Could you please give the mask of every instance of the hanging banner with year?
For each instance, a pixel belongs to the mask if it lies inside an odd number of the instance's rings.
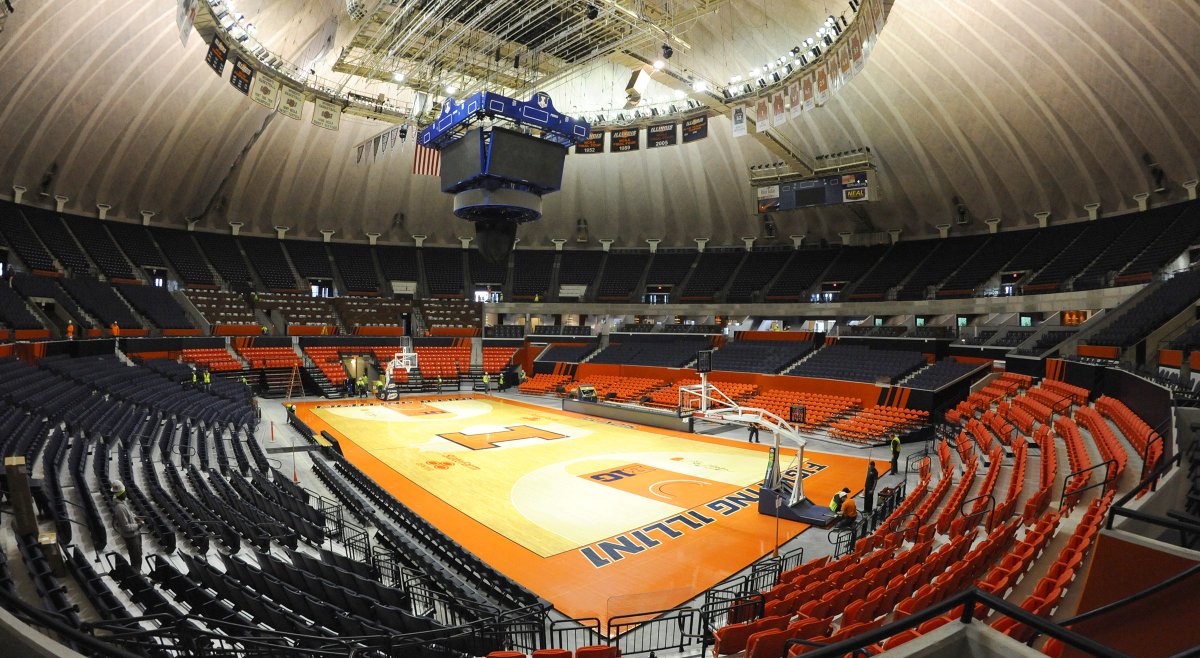
[[[575,147],[575,154],[588,154],[603,153],[605,149],[605,131],[601,130],[596,130],[591,132],[589,138],[579,143]]]
[[[677,125],[674,121],[669,123],[656,124],[650,125],[647,129],[647,142],[648,148],[654,148],[675,145],[677,144]]]
[[[269,109],[275,109],[279,96],[280,84],[273,79],[265,76],[259,76],[251,88],[251,99]]]
[[[682,137],[683,143],[689,143],[708,137],[708,120],[707,116],[700,116],[688,119],[683,122]]]
[[[304,104],[304,96],[302,92],[283,85],[281,92],[281,101],[278,107],[280,114],[295,120],[301,120]]]
[[[206,53],[205,61],[220,77],[223,73],[228,54],[228,47],[219,36],[214,35]]]
[[[623,129],[613,130],[611,134],[610,147],[613,152],[628,152],[640,150],[640,130],[636,128]]]
[[[311,121],[316,126],[329,130],[338,131],[340,124],[341,109],[337,104],[318,98],[314,101],[315,107]]]
[[[233,63],[230,79],[230,84],[241,93],[249,95],[255,72],[250,65],[238,57]]]

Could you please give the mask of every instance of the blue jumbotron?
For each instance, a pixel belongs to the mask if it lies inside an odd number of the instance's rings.
[[[419,131],[418,144],[430,148],[441,149],[462,135],[476,122],[486,117],[501,117],[522,126],[532,127],[544,131],[543,138],[567,145],[580,143],[590,137],[590,126],[582,120],[570,117],[556,110],[549,95],[544,92],[536,92],[529,101],[515,100],[493,92],[484,91],[472,95],[459,102],[449,99],[445,101],[441,114],[433,124]]]

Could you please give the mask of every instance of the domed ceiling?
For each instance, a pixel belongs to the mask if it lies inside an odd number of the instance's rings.
[[[662,239],[662,246],[693,246],[693,238],[708,237],[711,245],[740,245],[742,236],[759,236],[759,244],[792,244],[787,235],[836,240],[838,232],[873,234],[900,228],[904,237],[936,237],[938,224],[952,224],[954,233],[986,231],[985,218],[1000,217],[1004,228],[1034,225],[1033,212],[1050,211],[1053,222],[1085,216],[1084,205],[1098,201],[1104,215],[1129,210],[1135,193],[1153,191],[1152,204],[1184,198],[1183,182],[1197,177],[1200,140],[1200,6],[1193,2],[1096,0],[899,0],[881,3],[887,18],[862,65],[827,101],[763,133],[734,138],[729,113],[755,93],[730,99],[718,92],[732,80],[793,55],[829,16],[855,16],[850,4],[804,0],[494,1],[243,0],[228,8],[275,59],[335,92],[384,97],[399,110],[386,120],[345,113],[336,132],[312,125],[313,102],[305,102],[301,121],[265,108],[230,85],[230,63],[218,77],[204,60],[209,45],[195,29],[182,45],[175,3],[134,0],[14,0],[0,37],[0,197],[14,184],[27,188],[24,201],[52,206],[54,195],[67,196],[66,211],[94,215],[97,203],[111,204],[110,216],[135,219],[141,210],[155,211],[154,223],[227,231],[229,222],[242,222],[245,233],[272,234],[272,226],[289,226],[288,237],[316,238],[327,228],[340,240],[360,240],[377,231],[382,242],[411,243],[413,234],[428,235],[427,244],[453,244],[474,231],[454,215],[436,177],[413,174],[414,138],[376,152],[371,139],[402,123],[417,124],[432,115],[403,118],[411,109],[436,108],[449,85],[459,94],[488,89],[517,95],[546,90],[561,111],[588,118],[622,112],[630,68],[662,57],[664,43],[674,51],[645,93],[640,109],[692,102],[711,107],[707,139],[659,149],[604,154],[568,156],[562,191],[545,197],[545,218],[520,228],[521,246],[549,246],[552,238],[575,238],[577,220],[586,219],[590,245],[611,237],[617,246],[645,246],[645,239]],[[872,201],[773,214],[779,237],[764,239],[749,167],[782,160],[800,173],[823,162],[816,156],[869,147]]]

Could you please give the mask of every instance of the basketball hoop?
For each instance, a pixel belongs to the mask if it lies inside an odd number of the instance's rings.
[[[406,382],[413,369],[418,369],[418,357],[417,353],[409,351],[402,347],[401,351],[394,353],[393,357],[389,362],[386,371],[386,383],[388,387],[392,386],[395,382],[395,373],[400,370],[404,370]]]

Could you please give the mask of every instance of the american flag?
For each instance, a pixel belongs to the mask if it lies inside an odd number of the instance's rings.
[[[417,175],[440,176],[440,151],[416,145],[413,167],[413,174]]]

